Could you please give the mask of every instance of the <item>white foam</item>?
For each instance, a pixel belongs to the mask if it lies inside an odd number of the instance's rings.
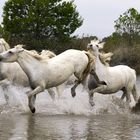
[[[76,91],[78,93],[74,99],[71,95],[70,85],[66,87],[60,99],[57,99],[53,102],[49,95],[46,91],[37,95],[36,104],[36,113],[40,113],[44,112],[49,115],[62,114],[73,114],[80,115],[82,114],[87,115],[96,114],[109,113],[113,114],[118,113],[124,113],[129,112],[129,110],[128,106],[124,102],[120,100],[120,97],[115,96],[118,94],[110,95],[103,95],[96,93],[94,97],[95,106],[91,107],[88,101],[88,93],[85,91],[83,91],[81,86],[79,86]],[[0,92],[2,93],[0,96],[0,106],[7,103],[6,102],[4,96],[4,92],[8,97],[8,106],[3,108],[2,113],[6,113],[11,111],[18,112],[29,112],[27,96],[25,92],[30,89],[27,88],[10,85],[10,87],[9,85],[3,93],[3,88],[0,88]]]

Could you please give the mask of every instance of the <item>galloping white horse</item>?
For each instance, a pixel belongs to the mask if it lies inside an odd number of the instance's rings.
[[[120,90],[124,91],[123,92],[122,100],[126,95],[126,99],[129,104],[131,101],[130,94],[131,92],[133,96],[136,103],[138,102],[139,96],[136,90],[136,74],[135,70],[129,67],[124,65],[120,65],[112,67],[104,65],[100,60],[99,55],[99,49],[102,49],[103,47],[103,43],[99,43],[98,39],[97,41],[93,40],[94,41],[90,41],[92,42],[88,44],[87,49],[96,57],[95,68],[96,68],[95,71],[99,79],[105,82],[106,84],[107,85],[102,85],[96,88],[97,89],[90,88],[89,94],[90,98],[90,103],[93,107],[94,104],[93,99],[93,94],[96,92],[103,94],[111,94],[116,92]],[[89,80],[91,80],[90,78]]]
[[[0,61],[3,62],[17,62],[21,67],[28,77],[32,90],[27,93],[29,101],[29,107],[32,113],[36,112],[35,111],[35,107],[34,107],[36,95],[37,94],[45,90],[46,89],[58,86],[65,82],[70,76],[74,74],[77,77],[78,81],[73,87],[71,91],[72,91],[72,95],[75,96],[75,88],[79,85],[81,81],[85,79],[88,74],[93,66],[94,62],[95,61],[93,56],[88,53],[84,51],[74,50],[68,50],[58,55],[57,56],[47,60],[42,59],[42,57],[38,55],[33,55],[28,51],[22,48],[22,45],[18,45],[18,47],[16,47],[0,54]]]
[[[10,84],[17,85],[25,87],[29,87],[30,86],[28,77],[27,76],[20,66],[17,62],[11,63],[6,63],[0,62],[0,85],[4,85],[1,87],[5,87],[6,84],[10,82]],[[8,43],[2,38],[0,38],[0,53],[1,53],[10,49],[10,47]],[[49,59],[55,56],[57,56],[52,52],[47,50],[43,50],[40,55],[45,59]],[[55,94],[54,89],[51,88],[47,90],[52,99],[54,100],[55,96]],[[61,85],[57,87],[56,86],[56,90],[59,97],[62,90],[64,85]],[[35,55],[39,53],[34,50],[33,50],[29,53],[33,53],[31,54]],[[7,96],[8,95],[4,94],[6,101],[8,102]]]

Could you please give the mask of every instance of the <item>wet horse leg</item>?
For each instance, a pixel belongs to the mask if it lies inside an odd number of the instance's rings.
[[[94,106],[95,104],[93,100],[93,96],[95,92],[103,93],[104,92],[108,89],[108,86],[106,85],[100,85],[100,86],[94,89],[89,90],[88,94],[89,92],[89,102],[91,106]]]
[[[93,75],[97,83],[97,84],[102,85],[107,85],[104,81],[100,81],[94,69],[92,69],[90,73],[92,75]]]
[[[121,97],[121,100],[123,100],[126,96],[127,93],[125,88],[122,89],[123,93]]]
[[[35,113],[35,107],[34,106],[36,98],[36,95],[33,95],[29,97],[28,100],[29,107],[32,113]]]
[[[75,97],[76,93],[75,90],[77,86],[81,83],[81,82],[77,80],[76,79],[75,84],[71,89],[71,93],[72,97]]]
[[[34,108],[35,104],[36,94],[37,94],[44,91],[45,89],[43,87],[39,86],[37,87],[33,90],[27,92],[26,94],[28,95],[28,99],[29,107],[32,113],[35,113],[35,106]]]
[[[94,106],[95,104],[93,100],[94,93],[93,90],[89,90],[88,95],[89,93],[89,102],[91,106]]]
[[[126,90],[126,102],[129,104],[131,101],[130,93],[132,93],[128,90]]]
[[[139,97],[137,90],[137,88],[135,84],[132,90],[132,94],[134,99],[136,103],[138,103]]]
[[[11,84],[12,84],[8,79],[8,78],[1,80],[0,83],[1,88],[2,86],[4,97],[7,105],[9,102],[9,96],[7,94],[7,86]]]
[[[55,94],[54,89],[50,88],[48,90],[47,88],[49,95],[50,95],[52,100],[55,100]]]
[[[58,93],[58,99],[60,99],[60,97],[64,90],[65,83],[62,84],[56,87],[57,95]]]

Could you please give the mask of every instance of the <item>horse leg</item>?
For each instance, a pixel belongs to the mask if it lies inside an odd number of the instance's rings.
[[[95,92],[97,92],[101,93],[107,90],[109,88],[105,85],[100,85],[100,86],[94,89],[90,89],[88,93],[89,93],[89,102],[91,106],[94,106],[95,104],[93,101],[93,96]]]
[[[53,89],[54,88],[49,88],[48,90],[47,88],[49,95],[50,95],[52,100],[54,101],[55,99],[55,93]]]
[[[126,102],[129,104],[131,102],[130,91],[128,90],[126,90]]]
[[[104,81],[100,81],[95,71],[95,70],[92,69],[90,73],[92,75],[93,75],[97,83],[101,85],[107,85]]]
[[[0,85],[10,85],[10,81],[6,78],[7,79],[4,79],[0,81]]]
[[[7,105],[9,102],[9,96],[7,94],[7,86],[11,84],[11,83],[7,78],[0,81],[1,88],[2,86],[4,97]]]
[[[72,97],[75,97],[76,93],[75,91],[76,87],[81,83],[77,80],[76,82],[75,80],[75,84],[71,89],[71,93]]]
[[[139,97],[136,86],[135,84],[132,90],[132,94],[135,101],[137,103],[139,99]]]
[[[122,100],[125,98],[126,94],[124,92],[121,97],[121,101]]]
[[[121,97],[121,101],[122,100],[126,97],[127,92],[126,94],[126,90],[125,87],[122,89],[123,93]]]
[[[35,113],[35,109],[34,104],[35,106],[36,95],[33,95],[29,97],[28,100],[29,107],[32,113]]]
[[[108,90],[108,86],[106,85],[100,85],[100,86],[94,89],[93,88],[93,93],[97,92],[102,93]]]
[[[59,99],[64,90],[64,84],[66,83],[63,83],[63,84],[56,87],[56,90],[58,95],[58,99]]]
[[[35,102],[35,95],[45,90],[44,89],[44,88],[40,86],[37,87],[33,90],[30,91],[26,93],[28,96],[29,107],[32,113],[35,113],[35,106],[34,108],[35,104],[34,106]]]
[[[93,90],[89,90],[88,94],[89,92],[89,102],[91,106],[94,106],[95,104],[93,101],[93,97],[94,93]]]
[[[7,105],[9,104],[9,96],[7,95],[7,91],[5,90],[8,90],[4,87],[2,87],[5,100]]]

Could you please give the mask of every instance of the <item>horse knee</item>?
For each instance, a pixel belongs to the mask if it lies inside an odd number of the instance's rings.
[[[100,93],[107,91],[108,87],[105,85],[100,85],[100,86],[94,89],[93,92],[100,92],[98,93],[102,92]]]

